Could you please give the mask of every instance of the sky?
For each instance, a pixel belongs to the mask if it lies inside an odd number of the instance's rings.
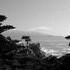
[[[10,24],[11,24],[16,27],[17,30],[28,31],[26,30],[31,31],[35,31],[40,32],[45,34],[49,34],[61,36],[65,36],[70,34],[70,0],[0,0],[0,14],[6,15],[8,17],[6,21],[5,22],[5,23]]]

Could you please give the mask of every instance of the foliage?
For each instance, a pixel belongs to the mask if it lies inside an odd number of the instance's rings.
[[[1,23],[5,20],[6,20],[7,17],[3,15],[0,15],[0,33],[1,33],[10,29],[12,29],[16,28],[11,25],[4,25]]]
[[[6,20],[7,17],[3,15],[0,15],[0,22],[4,22],[2,21]]]
[[[0,26],[0,33],[1,33],[10,29],[13,29],[16,28],[10,25],[5,25],[7,26],[3,25],[5,26]]]
[[[32,50],[35,57],[36,58],[41,59],[46,55],[42,54],[40,47],[41,49],[40,44],[41,43],[33,43],[29,45],[30,49]]]
[[[20,41],[15,39],[16,40],[14,40],[10,38],[12,37],[8,36],[7,35],[6,39],[11,42],[16,44],[17,43]]]
[[[22,36],[22,40],[23,38],[27,44],[26,43],[27,47],[29,45],[29,41],[31,41],[30,36]]]
[[[1,33],[10,29],[12,29],[16,28],[10,25],[3,25],[2,21],[3,23],[4,19],[5,21],[7,17],[3,15],[0,15],[0,54],[2,54],[10,51],[14,49],[15,48],[15,44],[12,43],[8,41],[6,37],[4,37]],[[13,48],[13,46],[14,46],[14,47]]]

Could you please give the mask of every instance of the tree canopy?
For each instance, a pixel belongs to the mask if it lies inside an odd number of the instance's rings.
[[[0,22],[4,22],[2,21],[6,20],[7,17],[4,15],[0,15]]]
[[[1,33],[8,30],[16,28],[11,25],[3,25],[3,21],[6,20],[7,17],[3,15],[0,15],[0,33]]]

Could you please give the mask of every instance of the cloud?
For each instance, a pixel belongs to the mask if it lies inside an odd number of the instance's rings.
[[[29,29],[31,31],[47,31],[52,29],[49,27],[43,26],[39,26],[41,27],[37,27]]]
[[[37,33],[47,34],[51,34],[52,32],[52,28],[45,26],[38,26],[40,27],[36,27],[28,29],[28,31],[39,32]]]

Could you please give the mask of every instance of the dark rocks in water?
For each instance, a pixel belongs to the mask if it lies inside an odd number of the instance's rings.
[[[70,39],[70,35],[69,35],[64,38],[66,39]]]
[[[70,47],[70,43],[69,41],[69,45]]]
[[[68,36],[66,36],[65,39],[70,40],[70,35]],[[69,45],[70,47],[70,43],[69,41]]]

